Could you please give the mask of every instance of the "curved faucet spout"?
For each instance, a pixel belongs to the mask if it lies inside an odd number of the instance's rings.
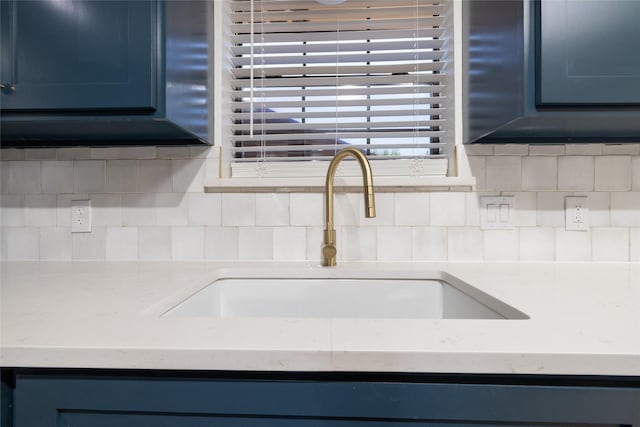
[[[334,215],[333,204],[334,182],[335,174],[339,164],[345,157],[354,157],[358,162],[362,171],[365,209],[365,217],[370,218],[375,217],[375,204],[373,184],[373,179],[370,165],[366,157],[362,152],[355,148],[351,147],[342,150],[336,154],[329,165],[326,178],[325,187],[325,218],[326,222],[322,252],[322,266],[335,266],[337,250],[336,247],[336,234],[334,226]]]

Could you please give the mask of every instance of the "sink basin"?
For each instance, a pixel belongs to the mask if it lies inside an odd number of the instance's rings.
[[[365,318],[388,319],[527,319],[526,315],[501,301],[443,272],[434,272],[422,278],[358,277],[354,274],[344,274],[340,277],[221,277],[182,301],[162,315],[168,317],[245,317],[262,318],[266,317],[287,318]]]

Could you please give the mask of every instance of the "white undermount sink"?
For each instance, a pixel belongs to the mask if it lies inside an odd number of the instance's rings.
[[[290,272],[286,274],[270,271],[269,274],[253,275],[231,275],[219,278],[185,299],[162,315],[166,317],[235,317],[258,318],[271,317],[282,318],[350,318],[399,319],[524,319],[529,318],[524,313],[444,272],[434,272],[398,278],[390,273],[384,275],[376,274],[365,275],[355,272],[323,277],[321,273],[297,275]]]

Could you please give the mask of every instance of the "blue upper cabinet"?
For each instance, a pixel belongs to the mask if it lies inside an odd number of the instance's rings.
[[[618,0],[597,1],[589,0],[468,0],[463,2],[463,84],[464,142],[511,143],[637,142],[640,136],[640,27],[637,23],[640,12],[640,1]]]
[[[543,0],[540,5],[539,38],[539,56],[538,105],[576,104],[581,105],[617,105],[640,104],[640,24],[640,1],[588,1],[566,0]]]
[[[1,13],[3,25],[8,34],[2,38],[3,66],[1,82],[14,87],[2,92],[2,110],[48,110],[155,109],[155,50],[152,45],[155,38],[156,5],[147,1],[23,1],[3,2]]]
[[[144,0],[129,1],[99,0],[1,0],[0,4],[1,26],[0,106],[2,115],[0,122],[3,145],[24,146],[179,144],[206,143],[208,130],[208,14],[210,10],[207,0],[172,1]]]

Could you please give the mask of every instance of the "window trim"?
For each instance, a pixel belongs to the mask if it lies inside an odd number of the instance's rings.
[[[224,97],[229,94],[228,83],[230,76],[226,69],[229,59],[221,56],[228,50],[224,47],[225,39],[222,34],[225,1],[215,1],[213,5],[213,18],[210,42],[214,54],[210,55],[211,85],[213,89],[212,116],[214,125],[210,127],[212,135],[210,139],[218,150],[217,157],[209,160],[216,163],[213,168],[214,172],[205,179],[205,192],[324,192],[324,177],[277,178],[275,177],[253,178],[231,177],[231,148],[228,143],[231,138],[231,126],[214,126],[219,123],[224,123],[230,113],[225,112]],[[450,129],[453,141],[451,153],[448,157],[449,166],[447,176],[374,176],[374,183],[377,191],[389,192],[436,191],[473,191],[476,185],[476,178],[464,172],[469,168],[460,168],[458,158],[461,145],[462,89],[461,91],[462,72],[460,67],[453,66],[460,63],[462,50],[462,9],[458,0],[453,0],[453,36],[454,56],[451,84],[447,85],[448,94],[445,102],[454,103],[452,110],[453,124]],[[336,188],[340,191],[360,191],[359,177],[344,177],[336,176]]]

